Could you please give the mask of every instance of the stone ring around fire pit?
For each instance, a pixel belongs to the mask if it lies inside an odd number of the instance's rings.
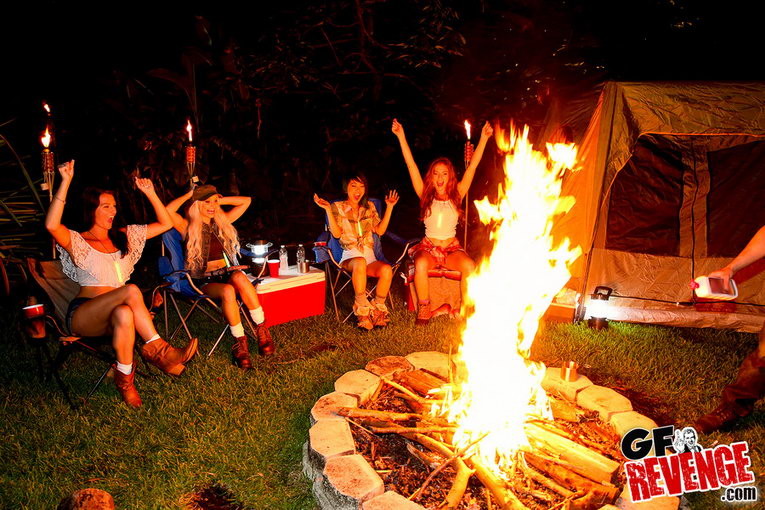
[[[354,439],[347,419],[335,412],[342,407],[358,407],[367,403],[381,386],[383,377],[392,377],[397,373],[422,369],[448,379],[450,357],[442,352],[415,352],[405,357],[387,356],[369,362],[364,369],[347,372],[334,382],[335,391],[321,397],[311,409],[309,437],[303,448],[303,472],[313,483],[313,493],[321,510],[425,510],[422,506],[393,491],[384,491],[384,481],[363,456],[357,453]],[[640,427],[649,430],[657,426],[653,420],[634,411],[630,401],[610,388],[594,385],[586,376],[579,376],[575,382],[567,382],[560,377],[560,368],[547,368],[542,385],[547,392],[557,394],[584,409],[597,412],[603,422],[610,424],[620,437],[633,428]],[[679,505],[679,497],[661,497],[642,503],[632,502],[626,485],[615,505],[622,509],[676,510]],[[607,504],[603,509],[616,507]]]

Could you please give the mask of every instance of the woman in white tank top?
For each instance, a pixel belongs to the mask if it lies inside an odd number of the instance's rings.
[[[467,276],[475,269],[475,263],[464,251],[456,236],[456,229],[461,213],[461,204],[469,189],[488,140],[494,131],[488,121],[483,127],[479,143],[462,179],[458,181],[454,167],[450,160],[444,157],[438,158],[431,163],[423,181],[406,139],[403,126],[394,118],[391,130],[398,138],[414,189],[420,199],[421,217],[425,225],[425,238],[417,245],[411,248],[409,252],[414,261],[415,267],[414,283],[419,302],[416,324],[421,325],[429,323],[431,315],[428,282],[428,270],[440,266],[462,272],[461,291],[465,295]]]
[[[197,350],[197,339],[193,339],[184,349],[174,348],[159,337],[138,287],[132,284],[125,284],[142,253],[146,240],[161,234],[173,226],[170,217],[149,179],[136,179],[136,187],[147,196],[159,221],[146,225],[128,225],[126,229],[112,228],[117,209],[114,192],[88,187],[83,195],[84,211],[91,228],[81,233],[69,229],[61,223],[68,190],[74,174],[74,160],[59,166],[61,182],[48,211],[45,226],[57,243],[64,272],[81,286],[78,296],[70,303],[67,315],[67,326],[72,334],[91,337],[111,335],[117,360],[114,381],[124,401],[132,408],[143,405],[134,384],[133,353],[136,333],[146,342],[141,348],[141,356],[168,374],[179,375]]]

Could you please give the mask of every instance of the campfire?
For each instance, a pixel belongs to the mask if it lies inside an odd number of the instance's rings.
[[[519,131],[512,128],[508,133],[497,131],[497,142],[504,155],[505,180],[498,187],[497,199],[475,202],[482,222],[490,226],[491,254],[468,280],[468,295],[463,307],[467,317],[460,346],[442,373],[420,369],[370,370],[381,375],[373,394],[360,398],[362,406],[336,405],[333,412],[348,419],[357,450],[383,479],[386,488],[428,508],[513,509],[536,508],[597,508],[616,501],[621,474],[618,433],[598,419],[599,412],[587,411],[542,389],[547,368],[528,359],[541,319],[553,299],[571,277],[568,268],[582,253],[566,239],[555,241],[551,233],[554,219],[572,208],[575,199],[560,196],[562,173],[574,167],[576,151],[572,144],[547,145],[545,153],[534,149],[528,141],[528,128]]]

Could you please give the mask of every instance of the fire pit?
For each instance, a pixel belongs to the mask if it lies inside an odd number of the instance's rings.
[[[321,398],[312,411],[312,426],[304,464],[322,508],[461,508],[466,509],[599,508],[618,499],[622,460],[618,450],[619,436],[634,427],[655,428],[655,423],[633,411],[630,401],[612,390],[592,384],[585,376],[565,381],[559,369],[549,369],[528,359],[541,319],[553,299],[571,277],[569,268],[581,254],[581,249],[552,229],[557,217],[568,212],[575,203],[573,197],[561,196],[563,173],[575,169],[576,148],[569,144],[548,144],[545,153],[534,149],[528,141],[528,129],[506,133],[497,127],[495,141],[504,155],[504,178],[493,203],[486,198],[475,203],[481,221],[490,228],[491,253],[468,278],[463,310],[467,317],[457,351],[452,359],[438,353],[414,353],[405,358],[387,357],[370,362],[365,369],[347,373],[335,382],[336,392]],[[382,442],[380,435],[393,438]]]
[[[617,446],[621,435],[635,427],[650,429],[656,426],[652,420],[632,410],[630,401],[609,388],[595,385],[583,375],[573,382],[562,380],[560,368],[547,368],[542,384],[552,401],[554,420],[534,422],[529,429],[530,443],[517,457],[522,459],[511,476],[503,480],[495,476],[479,461],[468,459],[464,468],[454,457],[454,450],[448,439],[453,430],[440,421],[418,421],[423,415],[417,411],[427,387],[447,377],[452,369],[447,354],[421,351],[405,357],[384,357],[368,363],[365,369],[348,372],[335,382],[335,391],[320,398],[311,410],[312,427],[304,449],[304,473],[311,479],[318,504],[324,510],[360,508],[366,510],[436,508],[452,493],[452,498],[460,496],[456,508],[599,508],[614,501],[619,508],[636,508],[624,486]],[[679,506],[678,497],[650,501],[651,508],[672,509]],[[432,440],[434,435],[446,441]]]

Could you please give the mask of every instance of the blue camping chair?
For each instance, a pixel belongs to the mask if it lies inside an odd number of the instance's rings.
[[[164,282],[157,287],[163,298],[165,338],[172,339],[183,328],[188,338],[193,338],[188,326],[188,320],[197,309],[216,323],[224,325],[215,343],[207,354],[208,358],[212,355],[226,332],[227,328],[220,306],[209,296],[203,293],[194,283],[185,267],[185,258],[183,251],[181,234],[174,228],[162,234],[162,254],[158,260],[158,271]],[[237,301],[244,326],[245,334],[257,343],[257,336],[250,318],[241,301]],[[169,335],[168,301],[172,304],[179,320],[178,326]],[[184,314],[178,304],[178,299],[187,303],[190,307]],[[253,256],[248,250],[239,250],[243,256]],[[233,266],[228,270],[241,269],[245,266]]]
[[[334,310],[337,320],[340,321],[340,315],[337,300],[338,295],[351,285],[351,272],[342,267],[339,262],[342,257],[342,248],[337,238],[333,237],[329,231],[328,221],[325,217],[325,231],[320,234],[313,249],[316,257],[316,264],[324,263]],[[411,242],[407,241],[393,233],[386,231],[383,237],[387,237],[398,244],[403,246],[402,252],[394,262],[388,261],[383,252],[380,236],[373,234],[374,240],[374,252],[376,260],[391,264],[394,279],[401,265],[407,254]],[[373,204],[382,219],[383,213],[382,200],[369,197],[368,202]],[[376,288],[377,284],[367,287],[367,296],[371,297]],[[390,291],[387,298],[392,310],[395,306]],[[340,323],[346,323],[354,312],[350,311]],[[342,200],[334,200],[333,203]]]

